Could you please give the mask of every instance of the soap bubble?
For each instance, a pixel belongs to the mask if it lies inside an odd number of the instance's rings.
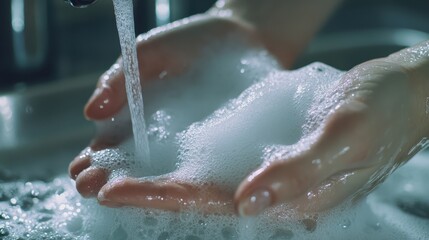
[[[210,51],[187,73],[174,79],[166,77],[146,90],[146,110],[147,122],[158,128],[149,142],[152,157],[157,163],[152,172],[145,172],[134,158],[134,142],[130,139],[115,147],[92,153],[92,165],[108,169],[112,174],[109,179],[128,176],[145,177],[152,175],[168,174],[176,179],[188,181],[198,184],[208,183],[220,185],[225,189],[233,191],[244,177],[263,162],[281,158],[294,152],[294,144],[318,127],[325,111],[336,103],[326,97],[337,94],[333,89],[343,73],[322,63],[317,63],[292,71],[283,71],[265,51],[232,44]],[[393,174],[378,188],[365,199],[353,204],[347,202],[329,211],[312,216],[300,216],[286,204],[268,210],[260,216],[246,222],[232,215],[203,214],[196,212],[167,212],[158,210],[127,207],[114,209],[101,206],[93,199],[84,199],[79,196],[72,181],[65,174],[48,181],[23,181],[16,178],[1,182],[0,193],[0,238],[5,239],[158,239],[162,240],[173,239],[425,239],[429,234],[427,176],[429,169],[428,155],[424,153],[419,155]],[[125,109],[115,117],[114,125],[125,121],[128,113]],[[313,159],[312,164],[322,167],[319,159]],[[169,136],[159,138],[162,128]],[[123,129],[115,128],[119,133]]]

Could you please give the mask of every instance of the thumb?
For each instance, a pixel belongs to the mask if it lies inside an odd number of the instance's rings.
[[[236,192],[234,199],[236,211],[241,215],[247,216],[252,215],[257,215],[267,208],[282,203],[290,202],[297,199],[334,175],[346,171],[366,167],[363,161],[367,156],[368,146],[372,146],[369,138],[367,125],[363,107],[358,108],[348,105],[341,108],[334,114],[329,117],[316,137],[309,137],[296,145],[298,149],[303,149],[295,155],[280,159],[275,160],[268,164],[264,165],[250,175],[241,183]]]
[[[260,213],[270,206],[274,206],[280,203],[294,200],[327,178],[332,174],[332,170],[328,168],[319,168],[319,166],[307,160],[312,159],[307,156],[300,156],[293,159],[284,160],[273,163],[267,166],[262,167],[251,174],[241,183],[236,192],[234,200],[236,211],[242,216],[247,216],[256,215]]]

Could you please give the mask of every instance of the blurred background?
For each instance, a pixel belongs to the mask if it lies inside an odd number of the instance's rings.
[[[59,81],[63,79],[88,73],[101,72],[109,67],[120,54],[119,43],[116,28],[112,2],[108,0],[100,0],[90,7],[79,9],[73,8],[62,0],[1,0],[0,5],[0,24],[1,28],[0,39],[0,92],[11,90],[15,86],[21,87],[47,81]],[[197,13],[206,11],[215,1],[208,0],[137,0],[135,4],[136,33],[143,33],[154,27]]]
[[[112,2],[108,0],[100,0],[90,7],[83,9],[74,9],[60,0],[1,0],[0,8],[0,92],[10,91],[16,86],[21,87],[48,81],[60,81],[70,77],[79,76],[83,74],[101,72],[109,67],[119,55],[119,45],[115,25]],[[319,37],[330,33],[340,33],[365,30],[408,29],[429,32],[429,1],[421,0],[345,0],[343,4],[322,30]],[[206,11],[216,1],[212,0],[135,0],[136,32],[141,34],[152,28],[187,16]],[[363,42],[369,39],[361,36]],[[356,62],[362,61],[359,56]]]
[[[14,175],[20,169],[30,169],[31,174],[41,171],[40,176],[46,176],[46,171],[64,170],[66,165],[88,142],[95,132],[93,124],[84,119],[82,109],[93,90],[99,75],[111,66],[120,54],[119,44],[111,0],[99,0],[92,6],[82,9],[73,8],[61,0],[0,0],[0,181]],[[380,57],[429,38],[429,0],[346,0],[311,43],[306,51],[297,62],[295,68],[316,61],[323,62],[343,70],[349,69],[355,65],[369,59]],[[152,28],[187,16],[206,11],[216,1],[212,0],[135,0],[136,33],[142,33]],[[6,166],[14,163],[21,163],[8,172]],[[37,167],[41,160],[50,162],[43,168]]]

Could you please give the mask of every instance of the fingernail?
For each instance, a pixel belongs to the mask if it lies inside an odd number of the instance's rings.
[[[114,202],[107,198],[106,197],[104,193],[104,191],[100,191],[97,196],[97,201],[98,199],[99,204],[109,207],[114,208],[118,208],[123,206],[123,204],[116,202]]]
[[[97,197],[98,201],[103,202],[108,202],[110,201],[106,198],[105,193],[105,192],[103,189],[99,191]]]
[[[262,212],[272,204],[273,198],[272,200],[272,195],[270,191],[266,189],[259,189],[254,192],[249,197],[245,199],[240,202],[238,207],[238,211],[241,216],[252,216],[260,214]]]

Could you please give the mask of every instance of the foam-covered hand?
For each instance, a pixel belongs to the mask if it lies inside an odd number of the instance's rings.
[[[137,39],[137,46],[140,75],[143,87],[150,83],[150,80],[159,79],[160,74],[165,78],[171,76],[175,76],[187,70],[206,45],[215,42],[221,42],[232,35],[239,38],[244,42],[257,45],[256,37],[251,27],[241,22],[228,18],[217,17],[213,15],[203,14],[184,19],[166,26],[154,29],[145,34],[140,35]],[[106,73],[101,76],[96,89],[93,95],[85,107],[84,113],[88,119],[95,120],[102,120],[111,117],[121,109],[125,104],[127,100],[124,80],[124,75],[121,69],[121,58]]]
[[[259,45],[251,27],[230,18],[224,18],[208,14],[196,16],[153,30],[146,34],[139,36],[137,40],[139,67],[143,89],[154,79],[166,79],[183,73],[192,65],[194,60],[199,56],[207,45],[227,41],[232,37],[246,45]],[[74,159],[70,165],[70,176],[76,180],[76,187],[81,194],[86,197],[95,197],[101,188],[106,184],[109,173],[105,169],[91,166],[91,159],[87,151],[97,151],[116,146],[122,142],[131,135],[130,121],[127,117],[120,119],[116,118],[121,109],[126,105],[127,98],[125,90],[124,75],[121,69],[121,58],[107,72],[100,77],[97,87],[93,95],[85,107],[84,113],[89,120],[104,121],[100,130],[88,149]],[[153,193],[157,191],[158,197],[175,191],[169,191],[169,184],[160,184],[164,187],[157,188],[155,184],[150,188],[144,188]],[[134,189],[138,188],[136,180],[126,180],[118,191],[132,192],[123,189]],[[188,198],[197,195],[196,187],[190,186],[188,190],[194,194],[186,194]],[[139,206],[163,208],[164,205],[156,206],[139,202]],[[107,121],[115,116],[115,122]],[[229,200],[232,199],[233,191],[229,195]],[[204,196],[204,198],[213,199],[210,197]],[[106,196],[110,195],[106,190]],[[110,188],[115,189],[111,184]]]
[[[92,151],[89,147],[82,155],[74,160],[70,166],[70,174],[72,178],[76,180],[76,188],[83,197],[90,198],[95,197],[101,205],[112,207],[132,206],[142,208],[152,208],[173,211],[180,211],[188,209],[197,209],[200,211],[208,213],[219,213],[224,214],[233,212],[233,202],[232,204],[233,191],[226,191],[210,184],[203,185],[199,185],[189,182],[178,180],[168,175],[150,178],[138,178],[126,177],[114,180],[108,181],[109,176],[111,172],[104,168],[96,167],[91,166],[91,157]]]
[[[241,215],[257,215],[269,207],[288,202],[302,211],[315,212],[330,208],[347,199],[355,199],[369,192],[396,168],[409,159],[423,147],[420,141],[428,137],[427,116],[427,102],[429,54],[429,41],[394,54],[386,58],[374,60],[359,65],[343,75],[339,85],[331,87],[318,105],[313,109],[317,116],[324,116],[315,120],[316,124],[311,134],[296,144],[282,155],[277,154],[246,178],[237,189],[234,200],[236,209]]]

